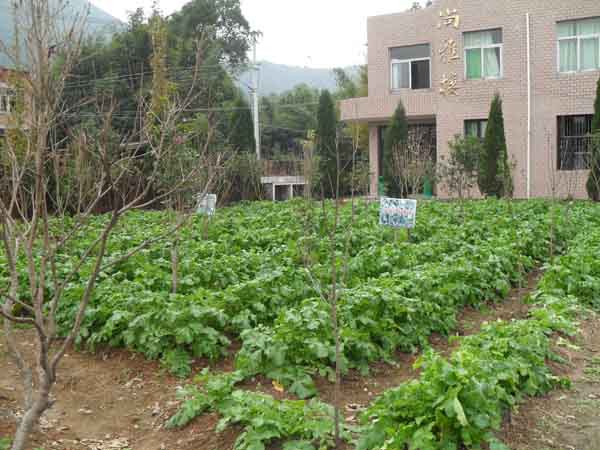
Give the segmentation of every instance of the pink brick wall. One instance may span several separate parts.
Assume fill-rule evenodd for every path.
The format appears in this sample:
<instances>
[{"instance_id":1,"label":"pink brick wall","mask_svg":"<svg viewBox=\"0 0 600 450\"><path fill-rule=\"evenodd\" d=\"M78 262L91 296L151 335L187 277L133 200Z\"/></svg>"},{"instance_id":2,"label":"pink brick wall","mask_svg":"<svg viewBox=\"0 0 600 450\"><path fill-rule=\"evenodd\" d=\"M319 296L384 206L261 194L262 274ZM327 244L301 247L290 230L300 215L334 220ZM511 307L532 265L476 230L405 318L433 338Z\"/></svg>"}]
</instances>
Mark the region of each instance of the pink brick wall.
<instances>
[{"instance_id":1,"label":"pink brick wall","mask_svg":"<svg viewBox=\"0 0 600 450\"><path fill-rule=\"evenodd\" d=\"M401 97L410 119L436 116L439 157L448 153L448 142L454 135L463 133L465 119L486 119L494 93L499 92L503 99L507 143L510 157L516 165L513 175L516 197L523 198L527 195L527 69L526 13L530 13L531 27L532 107L531 161L531 195L536 196L549 196L552 190L551 185L561 184L563 195L575 181L578 185L576 196L585 197L585 172L556 172L557 115L592 113L595 84L600 75L600 71L572 74L559 74L557 66L557 46L556 21L600 16L600 0L439 0L432 7L419 11L368 18L369 97L341 102L342 119L368 121L371 125L370 141L371 171L378 174L376 127L388 121ZM503 77L498 80L466 80L463 44L463 32L503 28ZM391 92L389 48L430 42L432 51L432 88L427 90ZM444 39L457 39L460 59L450 63L442 63L438 53ZM458 95L445 97L439 92L442 75L454 71L458 76ZM447 8L456 9L461 19L460 29L443 26L438 30L439 12Z\"/></svg>"},{"instance_id":2,"label":"pink brick wall","mask_svg":"<svg viewBox=\"0 0 600 450\"><path fill-rule=\"evenodd\" d=\"M8 83L9 75L10 75L8 70L1 67L0 68L0 87L4 86L9 84ZM0 129L5 129L8 125L8 115L0 112Z\"/></svg>"}]
</instances>

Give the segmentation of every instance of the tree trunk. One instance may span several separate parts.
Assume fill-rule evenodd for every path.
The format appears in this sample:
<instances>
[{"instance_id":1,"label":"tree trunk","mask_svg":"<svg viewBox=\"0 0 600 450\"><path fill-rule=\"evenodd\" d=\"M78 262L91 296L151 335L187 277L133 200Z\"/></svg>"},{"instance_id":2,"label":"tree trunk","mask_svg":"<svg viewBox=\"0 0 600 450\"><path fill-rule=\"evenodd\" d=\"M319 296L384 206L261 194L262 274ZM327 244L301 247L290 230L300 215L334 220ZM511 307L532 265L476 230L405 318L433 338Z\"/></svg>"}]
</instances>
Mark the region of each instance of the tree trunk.
<instances>
[{"instance_id":1,"label":"tree trunk","mask_svg":"<svg viewBox=\"0 0 600 450\"><path fill-rule=\"evenodd\" d=\"M178 288L178 247L179 243L177 237L175 237L171 250L171 254L172 276L172 293L176 295Z\"/></svg>"},{"instance_id":2,"label":"tree trunk","mask_svg":"<svg viewBox=\"0 0 600 450\"><path fill-rule=\"evenodd\" d=\"M340 362L341 358L340 347L339 329L337 309L338 298L337 293L337 267L335 243L335 236L333 239L333 246L331 258L332 281L331 296L331 310L335 343L335 355L336 360L335 365L334 407L335 417L334 416L335 426L335 434L336 446L340 446L340 399L341 383ZM334 227L334 237L335 235L335 230L337 227L338 213L336 205L336 224ZM338 201L336 198L336 204Z\"/></svg>"},{"instance_id":3,"label":"tree trunk","mask_svg":"<svg viewBox=\"0 0 600 450\"><path fill-rule=\"evenodd\" d=\"M51 386L49 382L43 380L38 397L29 409L25 413L17 428L11 450L25 450L28 442L28 439L34 428L39 422L39 420L44 412L50 407L49 396Z\"/></svg>"},{"instance_id":4,"label":"tree trunk","mask_svg":"<svg viewBox=\"0 0 600 450\"><path fill-rule=\"evenodd\" d=\"M176 294L178 290L178 285L179 255L178 251L180 236L180 232L179 228L180 224L179 216L178 212L175 212L176 218L176 227L171 249L171 258L172 280L172 293Z\"/></svg>"}]
</instances>

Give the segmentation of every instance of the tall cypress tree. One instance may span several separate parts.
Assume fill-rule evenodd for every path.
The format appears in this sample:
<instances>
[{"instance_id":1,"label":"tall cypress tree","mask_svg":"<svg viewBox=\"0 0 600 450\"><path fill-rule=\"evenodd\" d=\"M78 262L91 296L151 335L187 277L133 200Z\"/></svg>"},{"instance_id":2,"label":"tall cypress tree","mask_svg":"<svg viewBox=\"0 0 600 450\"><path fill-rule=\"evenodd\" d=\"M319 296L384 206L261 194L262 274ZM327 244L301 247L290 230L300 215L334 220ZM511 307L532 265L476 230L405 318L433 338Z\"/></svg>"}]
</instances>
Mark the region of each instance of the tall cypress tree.
<instances>
[{"instance_id":1,"label":"tall cypress tree","mask_svg":"<svg viewBox=\"0 0 600 450\"><path fill-rule=\"evenodd\" d=\"M600 77L597 83L597 84L597 86L596 97L594 105L594 115L592 123L592 132L595 133L600 131Z\"/></svg>"},{"instance_id":2,"label":"tall cypress tree","mask_svg":"<svg viewBox=\"0 0 600 450\"><path fill-rule=\"evenodd\" d=\"M316 142L317 146L317 153L319 157L319 171L322 185L325 195L331 197L335 196L338 172L337 161L336 134L337 118L335 106L332 96L328 90L323 90L320 96L317 118Z\"/></svg>"},{"instance_id":3,"label":"tall cypress tree","mask_svg":"<svg viewBox=\"0 0 600 450\"><path fill-rule=\"evenodd\" d=\"M383 167L381 171L387 190L386 194L392 196L401 196L402 194L398 179L394 175L394 163L393 156L394 152L407 143L408 139L408 123L405 108L401 100L400 100L390 122L385 134L383 154Z\"/></svg>"},{"instance_id":4,"label":"tall cypress tree","mask_svg":"<svg viewBox=\"0 0 600 450\"><path fill-rule=\"evenodd\" d=\"M499 197L512 195L513 188L508 157L503 116L502 101L498 93L496 94L492 102L483 147L483 153L479 159L478 178L478 185L482 194L489 196L495 196Z\"/></svg>"},{"instance_id":5,"label":"tall cypress tree","mask_svg":"<svg viewBox=\"0 0 600 450\"><path fill-rule=\"evenodd\" d=\"M594 107L594 116L592 122L592 134L593 132L590 164L590 172L586 186L589 197L595 201L600 201L600 79L598 80L596 96Z\"/></svg>"},{"instance_id":6,"label":"tall cypress tree","mask_svg":"<svg viewBox=\"0 0 600 450\"><path fill-rule=\"evenodd\" d=\"M248 102L240 95L239 95L235 102L234 107L235 108L231 116L231 132L229 142L235 152L254 152L256 144L255 143L253 119Z\"/></svg>"}]
</instances>

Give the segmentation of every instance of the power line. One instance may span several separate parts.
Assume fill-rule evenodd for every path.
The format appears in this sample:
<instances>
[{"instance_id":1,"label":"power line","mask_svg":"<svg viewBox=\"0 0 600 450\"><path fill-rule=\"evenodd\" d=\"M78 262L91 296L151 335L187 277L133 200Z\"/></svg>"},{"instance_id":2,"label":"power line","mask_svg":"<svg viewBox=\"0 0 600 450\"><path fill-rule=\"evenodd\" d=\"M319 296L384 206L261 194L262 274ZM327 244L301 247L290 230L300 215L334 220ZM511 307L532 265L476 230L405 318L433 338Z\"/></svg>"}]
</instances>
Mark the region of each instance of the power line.
<instances>
[{"instance_id":1,"label":"power line","mask_svg":"<svg viewBox=\"0 0 600 450\"><path fill-rule=\"evenodd\" d=\"M210 107L188 108L182 110L182 112L187 112L191 113L196 112L231 112L243 110L252 110L251 106L240 107L228 106L219 106L215 107ZM111 115L113 117L130 118L139 116L139 111L127 110L123 110ZM318 105L318 103L305 103L301 104L297 104L281 105L286 109L292 109L301 107ZM73 116L102 116L102 114L89 112L82 112L78 113L67 114ZM286 129L290 131L305 132L309 130L303 130L273 126L270 128Z\"/></svg>"},{"instance_id":2,"label":"power line","mask_svg":"<svg viewBox=\"0 0 600 450\"><path fill-rule=\"evenodd\" d=\"M289 131L301 133L306 133L311 130L309 129L296 129L283 127L270 125L262 124L261 125L262 127L266 129L270 129L279 130Z\"/></svg>"},{"instance_id":3,"label":"power line","mask_svg":"<svg viewBox=\"0 0 600 450\"><path fill-rule=\"evenodd\" d=\"M250 110L253 108L250 106L230 106L225 105L221 106L211 106L192 108L186 108L181 111L185 112L229 112L245 110ZM284 109L288 109L301 108L308 106L314 106L319 104L315 102L309 103L289 104L278 106ZM118 112L121 113L137 114L137 111L129 110L123 110Z\"/></svg>"},{"instance_id":4,"label":"power line","mask_svg":"<svg viewBox=\"0 0 600 450\"><path fill-rule=\"evenodd\" d=\"M134 80L142 77L146 75L150 76L153 74L153 70L148 70L129 74L117 75L99 78L95 78L91 80L69 82L65 83L65 88L83 87L100 82L104 82L108 81L117 82L129 80ZM194 66L172 70L171 74L184 73L188 73L192 74L196 71L200 73L205 73L212 72L216 73L222 70L225 71L224 67L220 65L213 65L209 66L201 66L197 68Z\"/></svg>"}]
</instances>

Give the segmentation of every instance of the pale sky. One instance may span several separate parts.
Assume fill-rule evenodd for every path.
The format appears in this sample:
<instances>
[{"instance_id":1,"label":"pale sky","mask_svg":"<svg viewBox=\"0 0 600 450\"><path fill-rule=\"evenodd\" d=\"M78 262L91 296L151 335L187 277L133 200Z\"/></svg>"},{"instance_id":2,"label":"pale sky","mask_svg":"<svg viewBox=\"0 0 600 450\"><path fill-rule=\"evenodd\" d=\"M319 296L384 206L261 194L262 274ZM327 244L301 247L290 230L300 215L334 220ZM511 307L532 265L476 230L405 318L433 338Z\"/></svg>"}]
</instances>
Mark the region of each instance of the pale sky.
<instances>
[{"instance_id":1,"label":"pale sky","mask_svg":"<svg viewBox=\"0 0 600 450\"><path fill-rule=\"evenodd\" d=\"M412 4L413 0L245 0L241 0L244 15L253 28L263 32L263 36L258 46L258 59L283 64L312 67L331 68L365 63L366 53L366 17L375 15L398 12L408 9ZM140 6L149 8L154 0L90 0L96 5L118 18L125 20L128 12ZM180 8L188 0L161 0L158 4L165 14L169 14Z\"/></svg>"}]
</instances>

